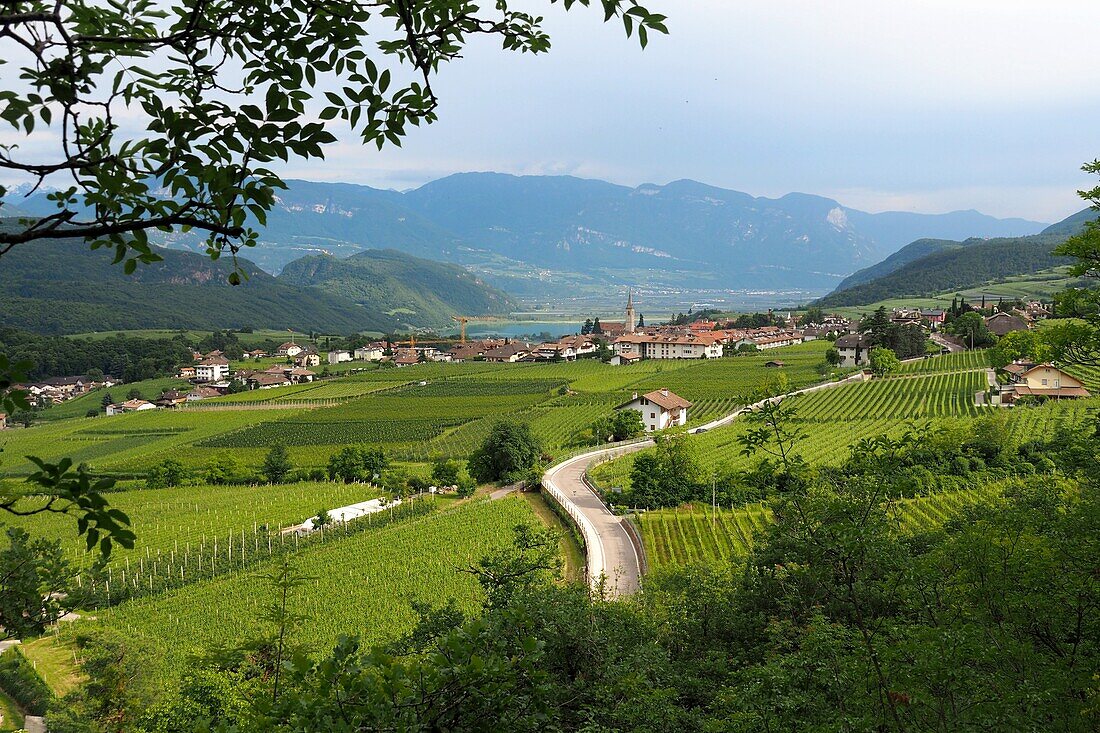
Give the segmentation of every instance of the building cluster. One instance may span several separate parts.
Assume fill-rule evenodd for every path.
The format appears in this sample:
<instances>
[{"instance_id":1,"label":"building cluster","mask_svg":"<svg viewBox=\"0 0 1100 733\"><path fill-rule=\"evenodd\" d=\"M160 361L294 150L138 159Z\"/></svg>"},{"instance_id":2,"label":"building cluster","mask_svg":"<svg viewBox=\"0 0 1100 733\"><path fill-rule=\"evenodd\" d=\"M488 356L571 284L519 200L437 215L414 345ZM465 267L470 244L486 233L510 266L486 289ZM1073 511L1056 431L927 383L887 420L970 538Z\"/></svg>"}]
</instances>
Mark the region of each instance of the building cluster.
<instances>
[{"instance_id":1,"label":"building cluster","mask_svg":"<svg viewBox=\"0 0 1100 733\"><path fill-rule=\"evenodd\" d=\"M40 405L59 404L87 393L95 389L113 386L119 381L112 377L106 376L96 379L86 376L72 376L45 379L35 383L15 385L13 387L28 393L32 403Z\"/></svg>"}]
</instances>

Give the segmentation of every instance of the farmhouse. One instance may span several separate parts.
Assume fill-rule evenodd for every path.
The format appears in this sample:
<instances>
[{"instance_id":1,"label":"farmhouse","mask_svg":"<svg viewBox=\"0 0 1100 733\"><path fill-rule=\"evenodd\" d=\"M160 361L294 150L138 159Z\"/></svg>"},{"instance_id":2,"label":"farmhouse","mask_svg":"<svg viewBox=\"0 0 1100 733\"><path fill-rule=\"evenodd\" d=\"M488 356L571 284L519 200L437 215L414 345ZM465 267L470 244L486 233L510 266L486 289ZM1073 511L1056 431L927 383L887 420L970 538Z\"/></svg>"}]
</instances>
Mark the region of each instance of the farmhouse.
<instances>
[{"instance_id":1,"label":"farmhouse","mask_svg":"<svg viewBox=\"0 0 1100 733\"><path fill-rule=\"evenodd\" d=\"M315 367L320 365L321 359L319 354L315 351L311 349L303 349L300 353L293 357L295 365L302 368Z\"/></svg>"},{"instance_id":2,"label":"farmhouse","mask_svg":"<svg viewBox=\"0 0 1100 733\"><path fill-rule=\"evenodd\" d=\"M243 353L243 358L258 359L262 359L268 356L267 352L260 349L249 351Z\"/></svg>"},{"instance_id":3,"label":"farmhouse","mask_svg":"<svg viewBox=\"0 0 1100 733\"><path fill-rule=\"evenodd\" d=\"M840 356L841 360L840 365L846 367L863 366L869 362L869 353L872 345L867 337L859 334L847 334L837 339L834 345Z\"/></svg>"},{"instance_id":4,"label":"farmhouse","mask_svg":"<svg viewBox=\"0 0 1100 733\"><path fill-rule=\"evenodd\" d=\"M520 361L531 353L532 347L528 344L520 342L513 342L489 349L484 352L484 357L486 361L502 363L512 363Z\"/></svg>"},{"instance_id":5,"label":"farmhouse","mask_svg":"<svg viewBox=\"0 0 1100 733\"><path fill-rule=\"evenodd\" d=\"M181 366L178 371L177 378L184 379L196 379L196 368L193 366Z\"/></svg>"},{"instance_id":6,"label":"farmhouse","mask_svg":"<svg viewBox=\"0 0 1100 733\"><path fill-rule=\"evenodd\" d=\"M221 396L222 392L212 387L204 386L197 386L186 394L186 401L191 402Z\"/></svg>"},{"instance_id":7,"label":"farmhouse","mask_svg":"<svg viewBox=\"0 0 1100 733\"><path fill-rule=\"evenodd\" d=\"M781 368L786 366L785 362L781 360L770 360L765 363L763 367L770 368Z\"/></svg>"},{"instance_id":8,"label":"farmhouse","mask_svg":"<svg viewBox=\"0 0 1100 733\"><path fill-rule=\"evenodd\" d=\"M1011 383L1003 386L1001 390L1001 403L1011 404L1021 397L1034 397L1050 399L1073 399L1086 398L1091 395L1080 381L1063 370L1049 364L1038 364L1030 367L1015 375ZM1006 368L1009 374L1014 374Z\"/></svg>"},{"instance_id":9,"label":"farmhouse","mask_svg":"<svg viewBox=\"0 0 1100 733\"><path fill-rule=\"evenodd\" d=\"M610 360L610 365L625 365L639 362L642 358L639 353L632 351L627 351L614 355Z\"/></svg>"},{"instance_id":10,"label":"farmhouse","mask_svg":"<svg viewBox=\"0 0 1100 733\"><path fill-rule=\"evenodd\" d=\"M384 345L379 343L373 343L356 348L354 352L354 359L360 361L379 361L383 358L385 349Z\"/></svg>"},{"instance_id":11,"label":"farmhouse","mask_svg":"<svg viewBox=\"0 0 1100 733\"><path fill-rule=\"evenodd\" d=\"M633 409L641 413L645 429L650 432L664 429L670 427L686 424L688 417L688 409L693 403L673 393L667 387L639 396L636 392L630 401L618 406L617 410Z\"/></svg>"},{"instance_id":12,"label":"farmhouse","mask_svg":"<svg viewBox=\"0 0 1100 733\"><path fill-rule=\"evenodd\" d=\"M531 360L541 361L554 360L574 361L576 358L576 353L572 345L568 343L565 344L557 342L548 342L540 345L530 356Z\"/></svg>"},{"instance_id":13,"label":"farmhouse","mask_svg":"<svg viewBox=\"0 0 1100 733\"><path fill-rule=\"evenodd\" d=\"M327 363L333 365L353 361L354 357L353 352L346 350L334 350L327 353Z\"/></svg>"},{"instance_id":14,"label":"farmhouse","mask_svg":"<svg viewBox=\"0 0 1100 733\"><path fill-rule=\"evenodd\" d=\"M195 378L200 382L215 382L228 378L229 374L229 361L221 356L215 356L203 360L195 366Z\"/></svg>"},{"instance_id":15,"label":"farmhouse","mask_svg":"<svg viewBox=\"0 0 1100 733\"><path fill-rule=\"evenodd\" d=\"M288 341L285 343L281 343L275 351L276 357L296 357L299 353L303 352L303 348L293 341Z\"/></svg>"},{"instance_id":16,"label":"farmhouse","mask_svg":"<svg viewBox=\"0 0 1100 733\"><path fill-rule=\"evenodd\" d=\"M986 325L990 332L999 337L1003 336L1013 331L1019 331L1028 330L1028 323L1023 318L1004 312L999 312L985 318Z\"/></svg>"},{"instance_id":17,"label":"farmhouse","mask_svg":"<svg viewBox=\"0 0 1100 733\"><path fill-rule=\"evenodd\" d=\"M263 372L248 376L246 381L250 389L267 389L277 387L290 385L292 382L289 377L282 373L275 373Z\"/></svg>"},{"instance_id":18,"label":"farmhouse","mask_svg":"<svg viewBox=\"0 0 1100 733\"><path fill-rule=\"evenodd\" d=\"M153 403L140 399L133 399L120 403L107 405L106 410L106 415L111 416L131 412L157 409Z\"/></svg>"},{"instance_id":19,"label":"farmhouse","mask_svg":"<svg viewBox=\"0 0 1100 733\"><path fill-rule=\"evenodd\" d=\"M176 390L169 390L162 393L158 399L153 402L157 408L171 409L177 408L186 401L187 397L186 393L183 393Z\"/></svg>"}]
</instances>

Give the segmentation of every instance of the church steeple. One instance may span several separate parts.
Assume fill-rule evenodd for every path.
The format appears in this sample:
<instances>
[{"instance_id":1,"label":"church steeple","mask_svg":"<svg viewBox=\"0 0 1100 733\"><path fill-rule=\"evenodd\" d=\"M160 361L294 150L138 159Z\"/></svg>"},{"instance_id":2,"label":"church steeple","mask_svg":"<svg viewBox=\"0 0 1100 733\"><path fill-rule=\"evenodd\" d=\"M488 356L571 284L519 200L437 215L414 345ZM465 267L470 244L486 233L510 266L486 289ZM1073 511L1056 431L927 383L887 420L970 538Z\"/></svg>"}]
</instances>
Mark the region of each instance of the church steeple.
<instances>
[{"instance_id":1,"label":"church steeple","mask_svg":"<svg viewBox=\"0 0 1100 733\"><path fill-rule=\"evenodd\" d=\"M628 289L628 298L626 306L624 327L626 333L633 333L635 332L637 320L632 300L632 289Z\"/></svg>"}]
</instances>

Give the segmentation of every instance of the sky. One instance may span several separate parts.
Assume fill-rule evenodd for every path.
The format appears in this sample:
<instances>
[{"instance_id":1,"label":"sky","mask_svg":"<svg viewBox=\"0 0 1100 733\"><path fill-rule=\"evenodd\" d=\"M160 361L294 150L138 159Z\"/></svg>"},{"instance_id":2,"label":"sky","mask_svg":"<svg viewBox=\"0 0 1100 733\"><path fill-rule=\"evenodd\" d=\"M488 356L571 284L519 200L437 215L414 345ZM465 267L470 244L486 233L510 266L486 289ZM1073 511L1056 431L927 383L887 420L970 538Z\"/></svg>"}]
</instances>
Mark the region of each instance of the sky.
<instances>
[{"instance_id":1,"label":"sky","mask_svg":"<svg viewBox=\"0 0 1100 733\"><path fill-rule=\"evenodd\" d=\"M434 87L441 98L440 121L412 132L401 147L378 151L345 134L324 163L285 165L284 174L314 180L337 180L403 190L455 172L488 170L521 174L569 174L633 185L689 178L759 196L779 196L792 190L829 196L858 209L934 212L973 208L997 216L1056 221L1084 207L1075 190L1096 185L1079 167L1100 155L1100 64L1093 63L1100 4L1084 0L953 0L846 0L842 3L801 0L648 0L647 7L668 15L669 36L654 36L644 52L598 12L581 8L568 13L541 0L518 0L513 4L545 14L554 49L542 56L517 55L481 39L441 73Z\"/></svg>"}]
</instances>

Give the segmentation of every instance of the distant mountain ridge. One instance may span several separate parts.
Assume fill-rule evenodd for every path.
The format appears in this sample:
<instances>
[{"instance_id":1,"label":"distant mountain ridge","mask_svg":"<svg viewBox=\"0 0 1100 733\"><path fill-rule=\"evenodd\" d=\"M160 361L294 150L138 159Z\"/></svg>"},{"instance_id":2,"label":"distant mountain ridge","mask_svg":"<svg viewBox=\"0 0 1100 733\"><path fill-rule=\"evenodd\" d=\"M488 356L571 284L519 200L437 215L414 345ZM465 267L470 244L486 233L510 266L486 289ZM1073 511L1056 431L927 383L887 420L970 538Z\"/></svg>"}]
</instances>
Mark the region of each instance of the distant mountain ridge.
<instances>
[{"instance_id":1,"label":"distant mountain ridge","mask_svg":"<svg viewBox=\"0 0 1100 733\"><path fill-rule=\"evenodd\" d=\"M1054 256L1051 251L1066 239L1082 230L1086 222L1097 218L1100 214L1092 209L1086 209L1042 230L1040 234L1026 237L985 239L972 238L962 241L923 239L912 242L881 262L852 274L831 293L815 303L824 306L861 305L896 297L928 295L953 289L963 289L980 285L993 280L1031 274L1069 263L1068 259Z\"/></svg>"},{"instance_id":2,"label":"distant mountain ridge","mask_svg":"<svg viewBox=\"0 0 1100 733\"><path fill-rule=\"evenodd\" d=\"M395 252L365 253L356 259L383 262L372 270L361 263L358 271L398 293L396 303L393 292L340 292L345 289L299 285L290 277L274 278L245 259L239 264L250 275L243 284L233 287L225 282L232 266L226 257L214 262L204 255L162 248L163 261L141 266L130 277L102 251L92 251L80 240L57 240L19 245L0 258L0 292L4 293L0 324L45 334L154 328L171 329L217 329L247 327L348 334L363 331L391 332L408 325L450 325L451 313L478 315L509 308L512 302L500 292L487 287L460 267L425 261ZM404 282L407 290L398 292L394 284Z\"/></svg>"},{"instance_id":3,"label":"distant mountain ridge","mask_svg":"<svg viewBox=\"0 0 1100 733\"><path fill-rule=\"evenodd\" d=\"M349 184L289 180L261 233L261 244L248 255L269 272L277 272L302 255L327 254L344 257L365 249L393 249L416 256L463 265L492 282L533 288L532 292L560 294L562 282L590 281L596 287L630 284L678 288L831 289L855 271L881 261L908 243L921 238L957 239L1030 235L1047 225L1018 219L998 219L970 211L933 215L892 212L873 214L846 207L830 198L795 192L773 200L687 180L633 187L567 176L517 176L495 173L459 173L402 193ZM197 251L199 237L178 235L168 245ZM16 203L30 210L50 204L36 196Z\"/></svg>"}]
</instances>

